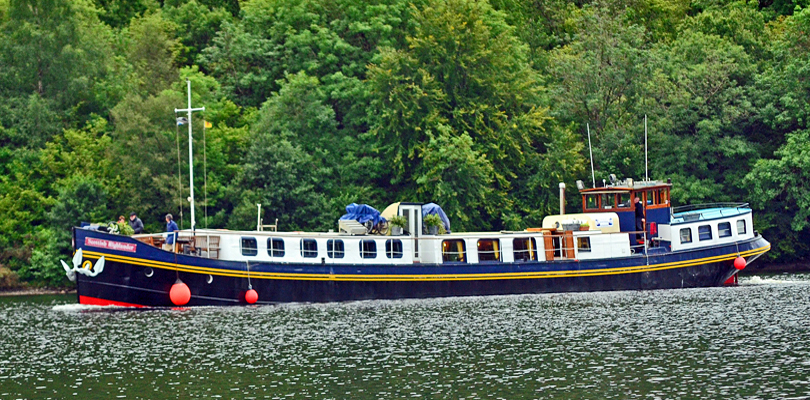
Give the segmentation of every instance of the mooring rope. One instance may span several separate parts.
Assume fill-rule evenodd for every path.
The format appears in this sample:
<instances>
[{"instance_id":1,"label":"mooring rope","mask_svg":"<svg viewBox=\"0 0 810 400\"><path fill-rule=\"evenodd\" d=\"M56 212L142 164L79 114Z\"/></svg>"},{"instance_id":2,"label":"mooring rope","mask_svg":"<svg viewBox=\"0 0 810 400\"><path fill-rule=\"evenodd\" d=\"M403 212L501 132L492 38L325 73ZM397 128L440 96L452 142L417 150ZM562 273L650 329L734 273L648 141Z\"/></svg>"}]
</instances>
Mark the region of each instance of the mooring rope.
<instances>
[{"instance_id":1,"label":"mooring rope","mask_svg":"<svg viewBox=\"0 0 810 400\"><path fill-rule=\"evenodd\" d=\"M251 282L250 273L249 261L246 260L246 267L248 279L248 290L252 290L252 286Z\"/></svg>"}]
</instances>

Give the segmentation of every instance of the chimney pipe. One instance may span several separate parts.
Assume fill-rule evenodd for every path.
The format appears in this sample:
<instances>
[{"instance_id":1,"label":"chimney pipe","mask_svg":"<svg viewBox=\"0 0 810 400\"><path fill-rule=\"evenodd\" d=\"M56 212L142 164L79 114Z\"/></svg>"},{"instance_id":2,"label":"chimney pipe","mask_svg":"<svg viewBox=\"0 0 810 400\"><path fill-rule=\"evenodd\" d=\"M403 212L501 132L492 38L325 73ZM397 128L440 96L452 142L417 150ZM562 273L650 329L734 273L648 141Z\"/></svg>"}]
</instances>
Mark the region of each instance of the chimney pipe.
<instances>
[{"instance_id":1,"label":"chimney pipe","mask_svg":"<svg viewBox=\"0 0 810 400\"><path fill-rule=\"evenodd\" d=\"M561 182L559 183L560 195L560 215L564 215L565 213L565 197L564 199L565 191L565 183Z\"/></svg>"}]
</instances>

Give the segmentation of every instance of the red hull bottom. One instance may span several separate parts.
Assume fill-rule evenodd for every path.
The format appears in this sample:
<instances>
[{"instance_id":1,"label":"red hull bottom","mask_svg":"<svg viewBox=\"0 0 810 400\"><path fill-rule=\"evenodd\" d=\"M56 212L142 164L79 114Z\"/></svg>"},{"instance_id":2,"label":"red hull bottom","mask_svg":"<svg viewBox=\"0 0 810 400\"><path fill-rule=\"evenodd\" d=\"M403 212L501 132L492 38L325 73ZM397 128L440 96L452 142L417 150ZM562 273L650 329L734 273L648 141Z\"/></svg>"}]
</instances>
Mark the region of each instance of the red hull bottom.
<instances>
[{"instance_id":1,"label":"red hull bottom","mask_svg":"<svg viewBox=\"0 0 810 400\"><path fill-rule=\"evenodd\" d=\"M102 299L94 297L86 296L79 295L79 303L86 305L109 306L135 307L141 308L147 306L136 304L117 301Z\"/></svg>"}]
</instances>

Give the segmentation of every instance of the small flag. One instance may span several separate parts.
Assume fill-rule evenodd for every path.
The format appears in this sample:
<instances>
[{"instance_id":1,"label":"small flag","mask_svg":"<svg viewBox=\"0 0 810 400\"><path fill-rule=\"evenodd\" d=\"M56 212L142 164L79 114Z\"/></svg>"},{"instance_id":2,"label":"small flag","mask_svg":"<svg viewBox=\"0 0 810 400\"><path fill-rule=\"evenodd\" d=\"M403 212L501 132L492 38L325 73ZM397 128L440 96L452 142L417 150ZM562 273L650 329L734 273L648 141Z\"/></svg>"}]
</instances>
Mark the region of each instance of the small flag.
<instances>
[{"instance_id":1,"label":"small flag","mask_svg":"<svg viewBox=\"0 0 810 400\"><path fill-rule=\"evenodd\" d=\"M177 125L180 126L181 126L187 123L187 119L184 117L178 117L177 119L176 117Z\"/></svg>"},{"instance_id":2,"label":"small flag","mask_svg":"<svg viewBox=\"0 0 810 400\"><path fill-rule=\"evenodd\" d=\"M207 121L206 120L204 124L205 128L212 128L212 126L213 126L211 122Z\"/></svg>"}]
</instances>

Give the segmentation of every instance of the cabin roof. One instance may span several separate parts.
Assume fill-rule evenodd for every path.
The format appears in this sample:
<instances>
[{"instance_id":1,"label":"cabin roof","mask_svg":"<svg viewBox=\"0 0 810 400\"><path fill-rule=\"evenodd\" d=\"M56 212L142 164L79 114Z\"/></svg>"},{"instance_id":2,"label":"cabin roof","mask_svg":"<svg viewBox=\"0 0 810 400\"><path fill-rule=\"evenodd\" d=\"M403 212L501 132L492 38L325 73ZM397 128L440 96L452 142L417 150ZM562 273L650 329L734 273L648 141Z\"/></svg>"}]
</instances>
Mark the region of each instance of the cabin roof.
<instances>
[{"instance_id":1,"label":"cabin roof","mask_svg":"<svg viewBox=\"0 0 810 400\"><path fill-rule=\"evenodd\" d=\"M660 181L656 181L652 182L633 182L632 185L610 186L610 185L602 187L590 188L580 190L580 194L597 194L620 193L625 193L637 191L651 190L665 188L671 188L672 184Z\"/></svg>"},{"instance_id":2,"label":"cabin roof","mask_svg":"<svg viewBox=\"0 0 810 400\"><path fill-rule=\"evenodd\" d=\"M753 211L745 205L740 207L716 207L678 212L674 213L671 222L672 225L690 222L709 220L732 217L749 214Z\"/></svg>"}]
</instances>

